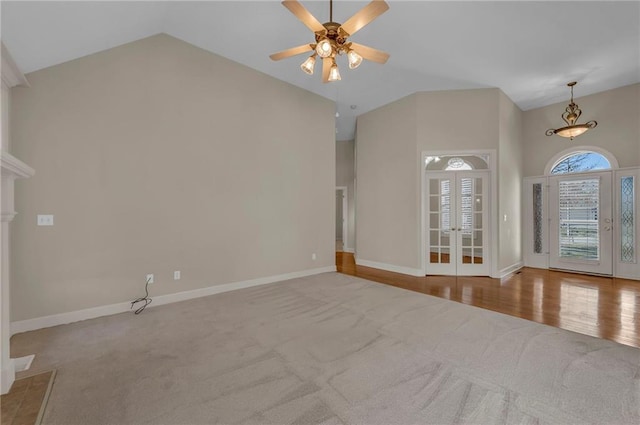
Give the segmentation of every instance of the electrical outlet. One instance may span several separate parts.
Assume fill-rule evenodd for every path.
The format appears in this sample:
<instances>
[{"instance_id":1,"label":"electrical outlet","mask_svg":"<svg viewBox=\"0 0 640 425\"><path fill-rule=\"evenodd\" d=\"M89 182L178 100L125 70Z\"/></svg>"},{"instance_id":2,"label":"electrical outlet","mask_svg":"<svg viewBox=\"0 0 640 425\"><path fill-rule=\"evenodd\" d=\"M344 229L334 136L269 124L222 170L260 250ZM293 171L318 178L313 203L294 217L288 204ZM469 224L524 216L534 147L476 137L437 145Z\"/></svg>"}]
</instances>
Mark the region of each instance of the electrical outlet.
<instances>
[{"instance_id":1,"label":"electrical outlet","mask_svg":"<svg viewBox=\"0 0 640 425\"><path fill-rule=\"evenodd\" d=\"M314 259L314 262L317 258L316 253L313 253L311 257L313 261Z\"/></svg>"},{"instance_id":2,"label":"electrical outlet","mask_svg":"<svg viewBox=\"0 0 640 425\"><path fill-rule=\"evenodd\" d=\"M54 216L52 215L37 215L37 225L40 226L53 226L54 222Z\"/></svg>"},{"instance_id":3,"label":"electrical outlet","mask_svg":"<svg viewBox=\"0 0 640 425\"><path fill-rule=\"evenodd\" d=\"M181 272L179 271L174 271L174 280L180 280L181 278Z\"/></svg>"},{"instance_id":4,"label":"electrical outlet","mask_svg":"<svg viewBox=\"0 0 640 425\"><path fill-rule=\"evenodd\" d=\"M153 284L154 282L154 275L152 274L147 274L146 277L146 282L150 283L148 284Z\"/></svg>"}]
</instances>

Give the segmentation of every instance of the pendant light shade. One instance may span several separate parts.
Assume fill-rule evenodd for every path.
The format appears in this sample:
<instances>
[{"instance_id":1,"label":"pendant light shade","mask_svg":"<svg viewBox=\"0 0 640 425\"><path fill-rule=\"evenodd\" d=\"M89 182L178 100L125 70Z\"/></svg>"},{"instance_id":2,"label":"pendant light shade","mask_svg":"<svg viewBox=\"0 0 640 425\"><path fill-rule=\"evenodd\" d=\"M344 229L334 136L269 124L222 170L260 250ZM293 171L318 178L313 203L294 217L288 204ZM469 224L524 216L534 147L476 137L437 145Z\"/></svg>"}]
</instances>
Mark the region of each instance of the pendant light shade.
<instances>
[{"instance_id":1,"label":"pendant light shade","mask_svg":"<svg viewBox=\"0 0 640 425\"><path fill-rule=\"evenodd\" d=\"M572 140L576 137L584 133L590 129L595 128L598 124L594 119L584 124L576 124L577 120L581 116L582 112L573 99L573 88L578 82L571 82L567 84L571 89L571 99L569 104L562 115L562 119L566 122L567 126L560 128L547 130L545 134L548 136L557 135Z\"/></svg>"}]
</instances>

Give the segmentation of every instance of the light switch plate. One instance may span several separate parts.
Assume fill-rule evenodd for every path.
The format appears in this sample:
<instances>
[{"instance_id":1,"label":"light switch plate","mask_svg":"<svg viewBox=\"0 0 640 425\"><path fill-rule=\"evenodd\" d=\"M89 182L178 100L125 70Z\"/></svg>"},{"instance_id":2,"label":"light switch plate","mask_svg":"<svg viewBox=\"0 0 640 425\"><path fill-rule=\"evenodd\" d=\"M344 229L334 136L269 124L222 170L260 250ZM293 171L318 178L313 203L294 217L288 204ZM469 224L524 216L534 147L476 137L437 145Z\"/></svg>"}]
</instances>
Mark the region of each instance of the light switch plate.
<instances>
[{"instance_id":1,"label":"light switch plate","mask_svg":"<svg viewBox=\"0 0 640 425\"><path fill-rule=\"evenodd\" d=\"M52 215L37 215L37 225L40 226L53 226L54 224L54 216Z\"/></svg>"}]
</instances>

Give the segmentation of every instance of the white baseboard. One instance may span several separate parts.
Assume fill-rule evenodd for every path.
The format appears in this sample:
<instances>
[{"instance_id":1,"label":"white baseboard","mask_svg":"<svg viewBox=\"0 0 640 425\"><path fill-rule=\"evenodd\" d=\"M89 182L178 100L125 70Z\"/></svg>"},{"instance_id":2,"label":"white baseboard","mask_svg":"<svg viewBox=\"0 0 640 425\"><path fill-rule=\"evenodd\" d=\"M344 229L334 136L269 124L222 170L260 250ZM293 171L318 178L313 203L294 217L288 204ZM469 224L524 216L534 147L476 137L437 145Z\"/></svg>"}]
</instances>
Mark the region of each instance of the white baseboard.
<instances>
[{"instance_id":1,"label":"white baseboard","mask_svg":"<svg viewBox=\"0 0 640 425\"><path fill-rule=\"evenodd\" d=\"M518 262L513 264L505 268L501 269L498 273L498 278L503 278L510 274L511 274L524 267L524 263L521 261Z\"/></svg>"},{"instance_id":2,"label":"white baseboard","mask_svg":"<svg viewBox=\"0 0 640 425\"><path fill-rule=\"evenodd\" d=\"M12 358L11 360L13 361L14 365L15 373L20 372L28 370L30 368L33 361L35 357L35 354L34 354L26 356L17 358Z\"/></svg>"},{"instance_id":3,"label":"white baseboard","mask_svg":"<svg viewBox=\"0 0 640 425\"><path fill-rule=\"evenodd\" d=\"M336 272L336 266L325 267L248 280L224 284L153 297L153 301L148 308L216 294L261 285L329 272ZM47 316L13 322L11 322L11 335L24 332L60 325L115 314L131 311L131 302L125 302Z\"/></svg>"},{"instance_id":4,"label":"white baseboard","mask_svg":"<svg viewBox=\"0 0 640 425\"><path fill-rule=\"evenodd\" d=\"M355 252L354 248L344 247L343 250L343 252L354 253L355 253Z\"/></svg>"},{"instance_id":5,"label":"white baseboard","mask_svg":"<svg viewBox=\"0 0 640 425\"><path fill-rule=\"evenodd\" d=\"M637 276L622 274L616 274L612 277L618 278L632 280L640 281L640 277L636 275Z\"/></svg>"},{"instance_id":6,"label":"white baseboard","mask_svg":"<svg viewBox=\"0 0 640 425\"><path fill-rule=\"evenodd\" d=\"M356 264L359 265L379 269L399 273L408 275L422 277L426 274L420 269L413 268L388 264L384 263L377 262L356 258Z\"/></svg>"},{"instance_id":7,"label":"white baseboard","mask_svg":"<svg viewBox=\"0 0 640 425\"><path fill-rule=\"evenodd\" d=\"M0 394L4 394L8 393L12 385L15 380L15 371L13 362L9 361L7 365L3 364L0 370Z\"/></svg>"}]
</instances>

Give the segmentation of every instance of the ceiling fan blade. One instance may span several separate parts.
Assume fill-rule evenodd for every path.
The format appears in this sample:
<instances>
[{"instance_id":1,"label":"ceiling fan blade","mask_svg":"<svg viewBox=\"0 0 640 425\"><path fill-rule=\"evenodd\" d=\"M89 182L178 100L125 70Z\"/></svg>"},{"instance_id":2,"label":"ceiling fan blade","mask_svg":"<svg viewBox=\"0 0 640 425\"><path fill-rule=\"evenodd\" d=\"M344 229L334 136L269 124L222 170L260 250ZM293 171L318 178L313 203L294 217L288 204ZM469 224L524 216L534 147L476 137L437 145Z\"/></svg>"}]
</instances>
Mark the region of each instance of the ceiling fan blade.
<instances>
[{"instance_id":1,"label":"ceiling fan blade","mask_svg":"<svg viewBox=\"0 0 640 425\"><path fill-rule=\"evenodd\" d=\"M286 0L281 3L292 13L304 24L310 29L314 32L324 31L325 27L300 3L296 0Z\"/></svg>"},{"instance_id":2,"label":"ceiling fan blade","mask_svg":"<svg viewBox=\"0 0 640 425\"><path fill-rule=\"evenodd\" d=\"M292 48L270 55L270 58L275 61L276 61L307 52L312 51L313 49L311 44L306 44Z\"/></svg>"},{"instance_id":3,"label":"ceiling fan blade","mask_svg":"<svg viewBox=\"0 0 640 425\"><path fill-rule=\"evenodd\" d=\"M324 84L325 83L329 82L329 76L331 67L333 63L333 59L330 57L326 57L328 58L323 58L322 80Z\"/></svg>"},{"instance_id":4,"label":"ceiling fan blade","mask_svg":"<svg viewBox=\"0 0 640 425\"><path fill-rule=\"evenodd\" d=\"M389 8L388 4L382 0L374 0L346 21L341 27L344 31L350 35L352 35L359 30L368 24L380 15L388 10Z\"/></svg>"},{"instance_id":5,"label":"ceiling fan blade","mask_svg":"<svg viewBox=\"0 0 640 425\"><path fill-rule=\"evenodd\" d=\"M390 56L389 54L380 50L376 49L363 45L351 42L350 47L363 57L365 59L382 64L386 63Z\"/></svg>"}]
</instances>

